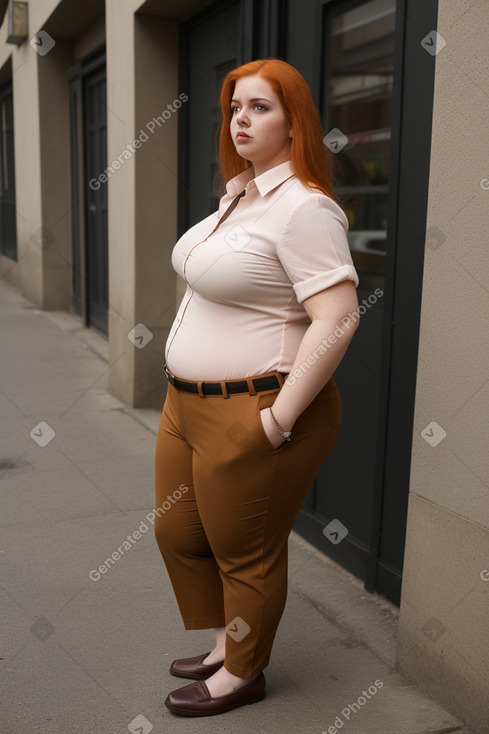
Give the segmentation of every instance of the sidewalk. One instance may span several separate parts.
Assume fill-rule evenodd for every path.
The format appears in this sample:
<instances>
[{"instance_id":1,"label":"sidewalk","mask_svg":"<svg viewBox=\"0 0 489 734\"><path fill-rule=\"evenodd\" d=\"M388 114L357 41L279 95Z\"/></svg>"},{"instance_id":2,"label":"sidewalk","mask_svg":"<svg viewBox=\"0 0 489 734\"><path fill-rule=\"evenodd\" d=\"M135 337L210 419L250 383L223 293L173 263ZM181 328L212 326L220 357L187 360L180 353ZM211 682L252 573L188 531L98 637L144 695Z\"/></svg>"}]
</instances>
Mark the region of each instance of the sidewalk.
<instances>
[{"instance_id":1,"label":"sidewalk","mask_svg":"<svg viewBox=\"0 0 489 734\"><path fill-rule=\"evenodd\" d=\"M2 609L5 630L2 653L0 734L96 734L153 733L300 734L437 734L452 732L471 734L456 718L406 681L394 670L398 608L379 596L365 592L362 584L294 533L291 537L288 602L267 671L267 696L263 702L216 717L189 719L173 716L162 703L169 691L187 683L168 674L169 661L209 650L213 644L212 631L185 632L152 531L154 443L159 413L130 410L107 392L107 342L82 326L76 316L39 312L6 283L0 282L1 377L0 394L0 433ZM104 563L115 552L116 561L105 567Z\"/></svg>"}]
</instances>

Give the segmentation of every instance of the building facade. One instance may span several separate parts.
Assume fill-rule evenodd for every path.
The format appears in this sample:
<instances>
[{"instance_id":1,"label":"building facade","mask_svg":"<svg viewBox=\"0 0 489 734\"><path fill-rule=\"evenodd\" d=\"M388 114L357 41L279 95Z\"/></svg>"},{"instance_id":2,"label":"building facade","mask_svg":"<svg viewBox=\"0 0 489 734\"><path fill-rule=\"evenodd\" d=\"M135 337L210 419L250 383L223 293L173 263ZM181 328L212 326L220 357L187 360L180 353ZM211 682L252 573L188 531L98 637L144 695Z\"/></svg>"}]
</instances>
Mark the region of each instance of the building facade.
<instances>
[{"instance_id":1,"label":"building facade","mask_svg":"<svg viewBox=\"0 0 489 734\"><path fill-rule=\"evenodd\" d=\"M165 342L185 287L169 263L173 246L181 232L216 209L219 193L215 188L219 82L230 68L255 58L280 57L297 67L308 81L323 122L325 141L332 153L335 192L348 216L350 249L359 277L360 327L336 375L343 401L343 425L337 444L320 473L296 523L297 531L364 581L366 590L384 594L400 605L399 670L436 697L479 732L487 731L489 720L488 640L489 544L488 467L485 424L489 409L486 281L489 163L480 156L489 125L485 44L489 23L485 0L261 0L85 0L40 0L24 2L0 1L0 124L2 133L0 203L0 273L41 309L70 311L109 340L109 388L129 406L161 408L165 387L162 370Z\"/></svg>"}]
</instances>

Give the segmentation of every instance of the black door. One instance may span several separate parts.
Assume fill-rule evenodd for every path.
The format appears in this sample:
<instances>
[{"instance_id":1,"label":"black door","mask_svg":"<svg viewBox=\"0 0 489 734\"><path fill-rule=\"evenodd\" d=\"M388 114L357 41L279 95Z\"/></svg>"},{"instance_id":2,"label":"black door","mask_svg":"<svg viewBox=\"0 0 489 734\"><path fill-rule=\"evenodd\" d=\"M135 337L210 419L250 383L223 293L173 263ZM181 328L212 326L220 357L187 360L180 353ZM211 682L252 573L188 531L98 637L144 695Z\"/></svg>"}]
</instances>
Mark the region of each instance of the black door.
<instances>
[{"instance_id":1,"label":"black door","mask_svg":"<svg viewBox=\"0 0 489 734\"><path fill-rule=\"evenodd\" d=\"M342 3L333 9L326 8L323 17L323 76L321 110L326 144L332 152L334 191L349 220L349 240L352 257L360 279L357 293L360 306L360 326L346 356L335 374L343 401L343 423L335 449L323 466L304 509L323 524L321 544L326 551L362 578L366 578L366 566L372 539L371 535L379 417L379 386L381 371L382 333L387 245L389 177L394 68L395 4L384 0ZM403 532L401 516L398 531Z\"/></svg>"},{"instance_id":2,"label":"black door","mask_svg":"<svg viewBox=\"0 0 489 734\"><path fill-rule=\"evenodd\" d=\"M74 310L82 316L86 325L94 327L104 334L108 332L108 245L107 212L107 141L105 57L103 53L76 65L67 72L70 83L70 111L72 231L73 276L72 281Z\"/></svg>"},{"instance_id":3,"label":"black door","mask_svg":"<svg viewBox=\"0 0 489 734\"><path fill-rule=\"evenodd\" d=\"M334 191L349 220L349 242L353 260L360 279L357 291L361 324L346 356L335 375L341 392L344 410L344 420L335 450L320 472L307 508L325 521L323 546L338 546L327 549L362 578L366 578L366 567L372 542L372 522L379 420L381 365L384 308L386 256L392 254L393 240L387 238L389 219L388 213L390 156L391 151L396 9L391 0L368 0L367 2L343 3L324 13L324 26L322 112L326 143L332 152ZM400 513L395 533L402 535L405 527L405 514ZM339 522L348 532L344 539L334 529ZM393 563L400 572L402 558Z\"/></svg>"},{"instance_id":4,"label":"black door","mask_svg":"<svg viewBox=\"0 0 489 734\"><path fill-rule=\"evenodd\" d=\"M108 252L107 219L107 182L98 178L107 166L106 77L104 68L85 77L84 90L84 114L85 182L86 260L87 286L87 311L88 323L106 334L108 329ZM94 179L98 183L93 185Z\"/></svg>"},{"instance_id":5,"label":"black door","mask_svg":"<svg viewBox=\"0 0 489 734\"><path fill-rule=\"evenodd\" d=\"M181 234L189 227L217 210L219 199L216 195L214 178L217 170L217 139L219 124L218 93L221 82L228 71L238 65L239 43L240 3L231 1L217 4L198 15L182 27L181 38L181 52L184 89L190 98L182 109L180 135L180 166L183 173L180 190L179 229Z\"/></svg>"},{"instance_id":6,"label":"black door","mask_svg":"<svg viewBox=\"0 0 489 734\"><path fill-rule=\"evenodd\" d=\"M0 137L1 141L0 150L0 252L13 260L17 260L17 245L16 222L15 193L14 133L13 116L13 103L12 84L10 83L0 90Z\"/></svg>"},{"instance_id":7,"label":"black door","mask_svg":"<svg viewBox=\"0 0 489 734\"><path fill-rule=\"evenodd\" d=\"M410 457L425 226L433 86L433 65L421 45L421 28L436 28L436 6L416 0L396 4L390 0L318 0L305 14L299 1L289 0L291 63L306 70L322 117L326 145L331 149L335 193L349 218L349 245L360 280L358 291L361 321L351 346L335 374L343 401L343 424L337 443L321 470L295 526L311 542L365 581L367 589L381 591L398 603L400 596L408 501ZM315 39L312 52L300 45L299 38L307 32Z\"/></svg>"}]
</instances>

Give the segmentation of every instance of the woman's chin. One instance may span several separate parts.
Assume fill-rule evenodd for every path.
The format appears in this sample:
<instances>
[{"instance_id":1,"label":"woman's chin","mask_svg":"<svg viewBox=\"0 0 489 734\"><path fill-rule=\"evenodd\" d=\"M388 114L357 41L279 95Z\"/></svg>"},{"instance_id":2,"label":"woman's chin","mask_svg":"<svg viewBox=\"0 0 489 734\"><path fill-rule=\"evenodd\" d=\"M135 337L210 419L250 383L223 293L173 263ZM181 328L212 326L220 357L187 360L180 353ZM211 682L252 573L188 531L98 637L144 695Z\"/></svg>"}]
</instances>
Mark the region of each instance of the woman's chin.
<instances>
[{"instance_id":1,"label":"woman's chin","mask_svg":"<svg viewBox=\"0 0 489 734\"><path fill-rule=\"evenodd\" d=\"M249 161L247 162L252 163L251 159L243 154L244 153L237 148L236 151L240 157L244 160Z\"/></svg>"}]
</instances>

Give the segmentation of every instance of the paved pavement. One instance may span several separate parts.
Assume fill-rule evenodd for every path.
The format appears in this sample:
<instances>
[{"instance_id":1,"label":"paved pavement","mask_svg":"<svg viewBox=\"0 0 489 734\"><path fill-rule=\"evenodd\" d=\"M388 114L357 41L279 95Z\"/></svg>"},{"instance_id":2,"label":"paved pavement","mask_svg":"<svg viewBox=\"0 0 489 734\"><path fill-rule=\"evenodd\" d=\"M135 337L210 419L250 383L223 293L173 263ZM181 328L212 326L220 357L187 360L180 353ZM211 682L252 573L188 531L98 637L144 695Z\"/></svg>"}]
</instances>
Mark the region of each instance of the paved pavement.
<instances>
[{"instance_id":1,"label":"paved pavement","mask_svg":"<svg viewBox=\"0 0 489 734\"><path fill-rule=\"evenodd\" d=\"M148 520L153 506L153 461L158 412L129 410L107 391L107 342L68 314L40 312L7 283L0 282L0 429L2 617L4 631L0 681L2 696L0 734L86 734L160 733L295 734L420 734L448 732L471 734L456 718L395 672L397 608L377 595L365 592L362 585L293 532L290 542L289 598L266 674L268 687L265 701L216 717L192 720L173 716L163 704L167 692L186 683L169 675L168 668L173 657L191 656L213 647L212 631L185 632ZM93 573L120 547L123 551L104 573Z\"/></svg>"}]
</instances>

